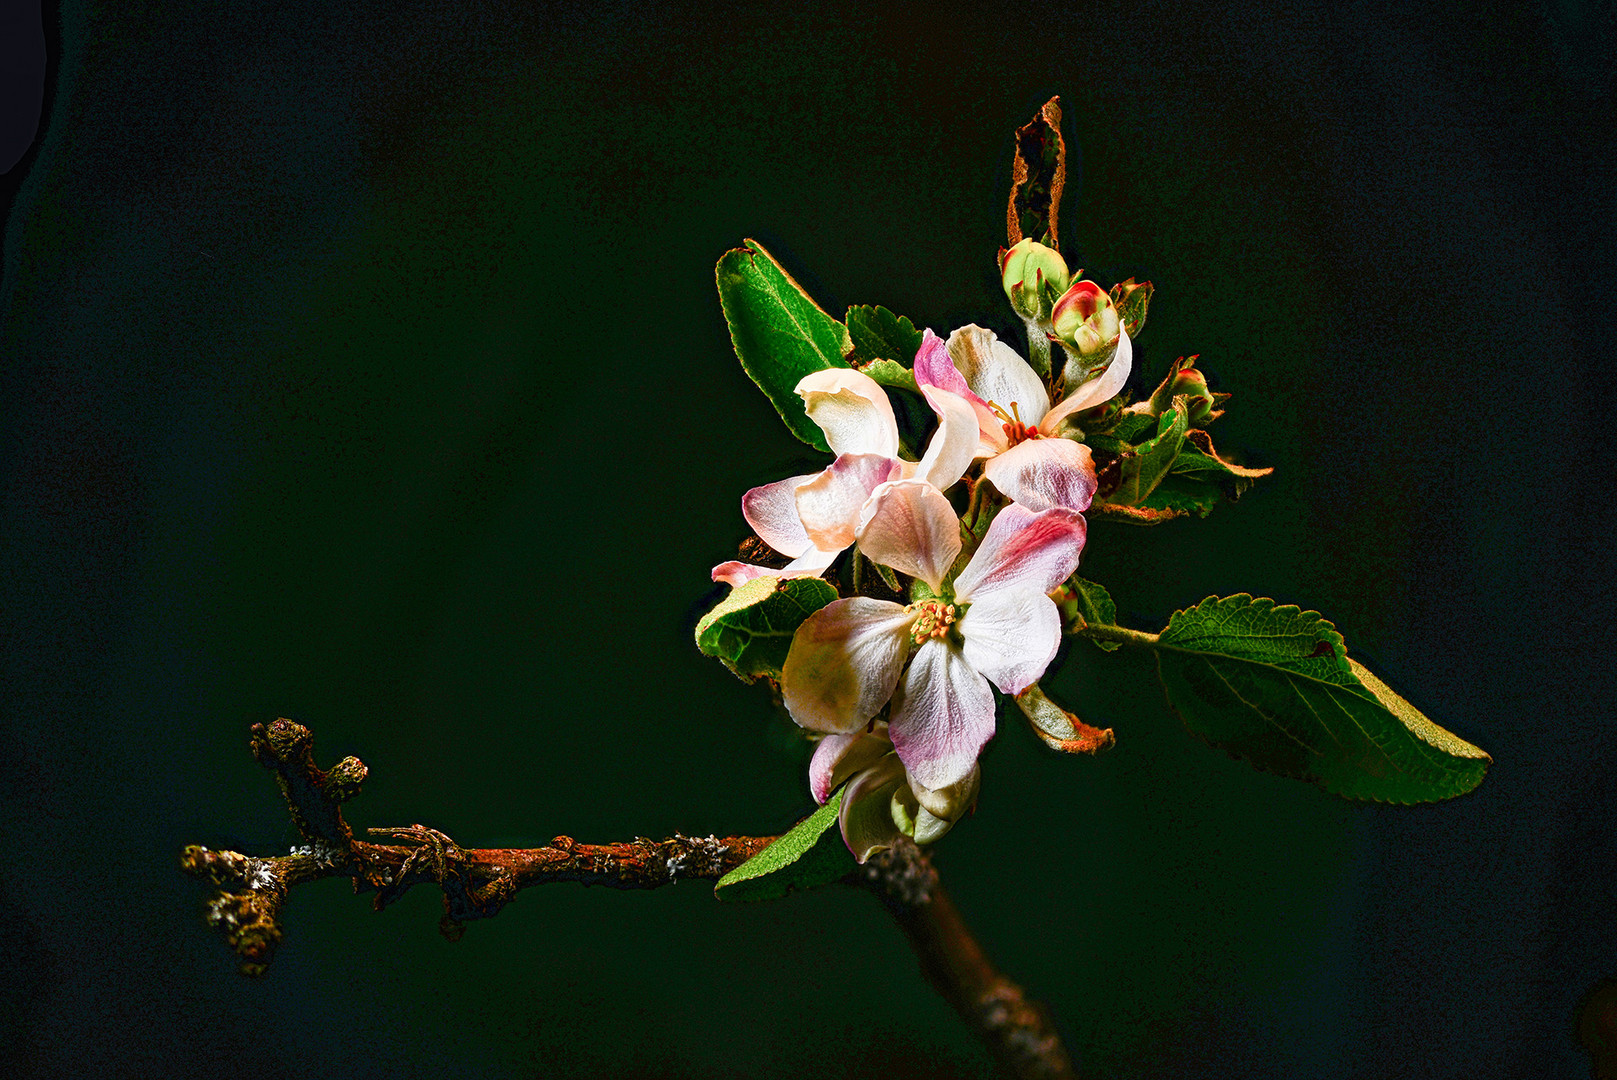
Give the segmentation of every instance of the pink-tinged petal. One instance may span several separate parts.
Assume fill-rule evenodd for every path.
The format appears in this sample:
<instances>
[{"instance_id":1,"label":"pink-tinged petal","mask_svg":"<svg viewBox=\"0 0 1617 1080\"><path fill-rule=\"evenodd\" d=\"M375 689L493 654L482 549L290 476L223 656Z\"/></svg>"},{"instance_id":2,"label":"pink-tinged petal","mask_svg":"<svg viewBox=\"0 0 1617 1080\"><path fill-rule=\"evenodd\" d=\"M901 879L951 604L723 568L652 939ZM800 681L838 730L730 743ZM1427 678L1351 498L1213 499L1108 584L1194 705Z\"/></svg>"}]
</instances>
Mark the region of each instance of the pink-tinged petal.
<instances>
[{"instance_id":1,"label":"pink-tinged petal","mask_svg":"<svg viewBox=\"0 0 1617 1080\"><path fill-rule=\"evenodd\" d=\"M933 386L963 397L972 396L966 381L950 357L947 343L929 328L923 331L923 340L914 362L913 371L919 387Z\"/></svg>"},{"instance_id":2,"label":"pink-tinged petal","mask_svg":"<svg viewBox=\"0 0 1617 1080\"><path fill-rule=\"evenodd\" d=\"M1078 387L1045 415L1038 425L1040 430L1047 435L1054 433L1065 418L1074 412L1101 404L1116 396L1121 390L1132 369L1132 345L1126 331L1120 330L1117 349L1111 362L1101 374Z\"/></svg>"},{"instance_id":3,"label":"pink-tinged petal","mask_svg":"<svg viewBox=\"0 0 1617 1080\"><path fill-rule=\"evenodd\" d=\"M1085 519L1075 510L1055 507L1036 514L1013 502L1002 509L992 522L977 551L955 582L956 598L963 602L979 601L995 592L1016 588L1047 594L1068 579L1076 567L1086 537Z\"/></svg>"},{"instance_id":4,"label":"pink-tinged petal","mask_svg":"<svg viewBox=\"0 0 1617 1080\"><path fill-rule=\"evenodd\" d=\"M892 847L903 835L896 824L890 809L893 794L904 781L904 769L894 755L855 776L847 787L839 813L839 823L845 843L857 861L862 864L873 854Z\"/></svg>"},{"instance_id":5,"label":"pink-tinged petal","mask_svg":"<svg viewBox=\"0 0 1617 1080\"><path fill-rule=\"evenodd\" d=\"M875 488L898 474L899 466L895 459L874 454L842 454L830 467L795 488L796 511L807 538L816 548L839 551L854 543L861 510Z\"/></svg>"},{"instance_id":6,"label":"pink-tinged petal","mask_svg":"<svg viewBox=\"0 0 1617 1080\"><path fill-rule=\"evenodd\" d=\"M886 724L878 724L878 733L862 731L848 735L827 735L816 747L809 766L809 779L811 792L818 803L824 804L835 789L856 773L872 766L893 751L890 741L886 736Z\"/></svg>"},{"instance_id":7,"label":"pink-tinged petal","mask_svg":"<svg viewBox=\"0 0 1617 1080\"><path fill-rule=\"evenodd\" d=\"M853 369L831 368L812 373L799 381L795 390L804 400L808 416L822 429L833 454L871 454L891 458L898 457L899 436L895 415L885 391L870 377Z\"/></svg>"},{"instance_id":8,"label":"pink-tinged petal","mask_svg":"<svg viewBox=\"0 0 1617 1080\"><path fill-rule=\"evenodd\" d=\"M910 630L916 616L900 604L864 597L836 600L807 618L796 630L782 670L781 686L784 702L791 716L802 727L832 734L849 734L861 729L890 698L911 645Z\"/></svg>"},{"instance_id":9,"label":"pink-tinged petal","mask_svg":"<svg viewBox=\"0 0 1617 1080\"><path fill-rule=\"evenodd\" d=\"M932 640L919 647L894 696L889 732L898 754L912 777L927 789L944 789L969 775L983 746L995 732L994 698L987 680L972 669L958 650L945 640Z\"/></svg>"},{"instance_id":10,"label":"pink-tinged petal","mask_svg":"<svg viewBox=\"0 0 1617 1080\"><path fill-rule=\"evenodd\" d=\"M873 492L865 508L858 532L859 549L872 560L923 580L936 592L941 586L943 578L961 551L960 524L948 499L932 485L920 479L901 480L884 483Z\"/></svg>"},{"instance_id":11,"label":"pink-tinged petal","mask_svg":"<svg viewBox=\"0 0 1617 1080\"><path fill-rule=\"evenodd\" d=\"M803 484L816 478L820 474L807 474L750 489L742 498L743 516L756 533L769 547L783 555L794 558L804 553L812 544L801 522L796 504L796 491Z\"/></svg>"},{"instance_id":12,"label":"pink-tinged petal","mask_svg":"<svg viewBox=\"0 0 1617 1080\"><path fill-rule=\"evenodd\" d=\"M1007 444L1001 421L989 405L973 392L949 355L948 344L927 328L913 368L918 385L925 394L929 386L964 399L971 407L978 426L978 445L973 457L986 457L1003 450ZM928 395L929 402L934 400Z\"/></svg>"},{"instance_id":13,"label":"pink-tinged petal","mask_svg":"<svg viewBox=\"0 0 1617 1080\"><path fill-rule=\"evenodd\" d=\"M1089 506L1098 485L1090 448L1080 443L1060 437L1030 439L985 462L982 473L1002 494L1026 508L1035 512L1057 506L1083 511Z\"/></svg>"},{"instance_id":14,"label":"pink-tinged petal","mask_svg":"<svg viewBox=\"0 0 1617 1080\"><path fill-rule=\"evenodd\" d=\"M939 425L912 475L931 484L941 490L947 489L960 479L979 451L979 424L972 405L959 395L927 385L921 391L939 418Z\"/></svg>"},{"instance_id":15,"label":"pink-tinged petal","mask_svg":"<svg viewBox=\"0 0 1617 1080\"><path fill-rule=\"evenodd\" d=\"M732 560L718 565L712 570L712 581L725 582L734 586L743 584L758 577L769 576L783 578L819 576L834 562L842 549L825 551L810 547L805 553L781 568L774 568Z\"/></svg>"},{"instance_id":16,"label":"pink-tinged petal","mask_svg":"<svg viewBox=\"0 0 1617 1080\"><path fill-rule=\"evenodd\" d=\"M986 595L971 605L959 623L962 655L969 664L1006 694L1019 694L1039 679L1057 652L1061 636L1061 619L1055 604L1045 594L1028 589L1011 589Z\"/></svg>"},{"instance_id":17,"label":"pink-tinged petal","mask_svg":"<svg viewBox=\"0 0 1617 1080\"><path fill-rule=\"evenodd\" d=\"M712 569L711 576L713 581L727 583L733 586L738 586L757 577L768 575L778 575L778 571L771 568L734 560L719 564Z\"/></svg>"},{"instance_id":18,"label":"pink-tinged petal","mask_svg":"<svg viewBox=\"0 0 1617 1080\"><path fill-rule=\"evenodd\" d=\"M956 367L976 396L999 407L1008 415L1019 417L1023 426L1036 425L1049 409L1049 397L1043 381L1011 347L1000 341L992 331L971 324L954 331L949 338L948 349Z\"/></svg>"}]
</instances>

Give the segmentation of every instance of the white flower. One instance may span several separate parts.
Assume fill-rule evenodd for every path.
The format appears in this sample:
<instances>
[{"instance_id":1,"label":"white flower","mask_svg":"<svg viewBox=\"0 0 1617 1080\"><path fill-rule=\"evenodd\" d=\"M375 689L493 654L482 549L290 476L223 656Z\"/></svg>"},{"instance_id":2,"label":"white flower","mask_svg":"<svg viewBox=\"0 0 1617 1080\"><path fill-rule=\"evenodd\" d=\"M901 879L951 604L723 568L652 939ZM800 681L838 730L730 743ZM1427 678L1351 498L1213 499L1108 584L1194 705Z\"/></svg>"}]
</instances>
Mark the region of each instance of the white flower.
<instances>
[{"instance_id":1,"label":"white flower","mask_svg":"<svg viewBox=\"0 0 1617 1080\"><path fill-rule=\"evenodd\" d=\"M870 498L888 482L905 479L945 489L957 481L971 462L977 438L975 418L966 400L930 387L923 391L940 417L940 424L920 463L898 459L899 433L893 410L884 390L870 377L854 369L832 368L809 374L796 385L810 418L822 429L836 460L820 473L797 476L749 490L742 499L743 515L762 541L793 561L780 570L732 560L713 568L713 580L738 585L759 576L816 576L824 572L842 551L859 540Z\"/></svg>"},{"instance_id":2,"label":"white flower","mask_svg":"<svg viewBox=\"0 0 1617 1080\"><path fill-rule=\"evenodd\" d=\"M782 697L793 719L803 727L841 737L858 734L890 699L889 732L896 753L918 790L944 791L968 780L995 725L992 684L1007 694L1018 694L1039 679L1059 648L1061 616L1047 594L1066 581L1076 567L1085 537L1085 519L1071 508L1055 507L1036 513L1016 504L1006 506L992 522L974 556L952 584L943 580L962 548L958 522L947 500L932 485L897 480L876 495L859 543L869 557L927 582L936 598L905 605L861 596L835 601L810 616L796 631L782 671Z\"/></svg>"},{"instance_id":3,"label":"white flower","mask_svg":"<svg viewBox=\"0 0 1617 1080\"><path fill-rule=\"evenodd\" d=\"M983 475L1005 496L1035 512L1059 505L1080 511L1088 507L1096 489L1095 472L1089 449L1081 443L1055 435L1063 420L1074 412L1101 404L1119 393L1132 366L1132 346L1126 332L1119 330L1117 350L1108 367L1052 407L1044 382L1014 350L985 328L970 325L954 330L946 343L927 329L913 369L916 379L936 409L941 394L969 403L980 430L974 457L984 458Z\"/></svg>"},{"instance_id":4,"label":"white flower","mask_svg":"<svg viewBox=\"0 0 1617 1080\"><path fill-rule=\"evenodd\" d=\"M909 776L893 748L885 722L877 721L850 735L826 735L817 746L810 764L810 788L817 802L824 804L838 787L847 783L839 813L839 823L846 845L861 864L872 854L891 847L901 834L925 845L940 839L975 802L980 780L980 769L974 767L965 779L943 790L928 789Z\"/></svg>"}]
</instances>

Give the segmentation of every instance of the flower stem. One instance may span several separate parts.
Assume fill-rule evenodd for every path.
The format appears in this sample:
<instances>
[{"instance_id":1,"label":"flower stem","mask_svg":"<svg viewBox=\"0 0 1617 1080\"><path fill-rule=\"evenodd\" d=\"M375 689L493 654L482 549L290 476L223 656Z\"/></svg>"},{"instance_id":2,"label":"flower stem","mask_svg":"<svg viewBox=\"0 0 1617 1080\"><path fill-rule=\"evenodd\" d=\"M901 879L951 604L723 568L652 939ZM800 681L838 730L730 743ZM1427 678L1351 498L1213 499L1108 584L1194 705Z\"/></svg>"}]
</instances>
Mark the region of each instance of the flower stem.
<instances>
[{"instance_id":1,"label":"flower stem","mask_svg":"<svg viewBox=\"0 0 1617 1080\"><path fill-rule=\"evenodd\" d=\"M1160 635L1135 630L1115 625L1091 623L1086 623L1083 628L1075 632L1079 636L1084 636L1100 640L1111 641L1137 646L1157 647Z\"/></svg>"},{"instance_id":2,"label":"flower stem","mask_svg":"<svg viewBox=\"0 0 1617 1080\"><path fill-rule=\"evenodd\" d=\"M1049 338L1037 322L1024 319L1027 333L1029 358L1030 365L1039 376L1048 381L1051 374L1051 352Z\"/></svg>"}]
</instances>

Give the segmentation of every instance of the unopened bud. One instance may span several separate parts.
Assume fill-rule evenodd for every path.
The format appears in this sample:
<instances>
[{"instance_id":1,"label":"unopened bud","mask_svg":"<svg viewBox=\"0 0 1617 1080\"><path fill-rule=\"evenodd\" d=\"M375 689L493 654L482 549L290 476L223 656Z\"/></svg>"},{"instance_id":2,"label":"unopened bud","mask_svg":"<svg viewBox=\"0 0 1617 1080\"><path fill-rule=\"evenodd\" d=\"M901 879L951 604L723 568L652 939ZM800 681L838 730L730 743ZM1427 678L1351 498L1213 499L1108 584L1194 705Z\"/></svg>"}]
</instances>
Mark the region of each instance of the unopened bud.
<instances>
[{"instance_id":1,"label":"unopened bud","mask_svg":"<svg viewBox=\"0 0 1617 1080\"><path fill-rule=\"evenodd\" d=\"M1008 250L1001 249L1000 260L1003 287L1013 307L1024 320L1039 322L1049 318L1054 300L1067 290L1070 275L1067 265L1058 251L1025 237Z\"/></svg>"},{"instance_id":2,"label":"unopened bud","mask_svg":"<svg viewBox=\"0 0 1617 1080\"><path fill-rule=\"evenodd\" d=\"M1072 284L1054 305L1051 316L1052 329L1056 338L1085 361L1105 359L1116 344L1119 336L1120 322L1116 306L1111 297L1093 281L1079 281Z\"/></svg>"},{"instance_id":3,"label":"unopened bud","mask_svg":"<svg viewBox=\"0 0 1617 1080\"><path fill-rule=\"evenodd\" d=\"M1177 361L1149 398L1133 406L1133 410L1159 416L1170 409L1175 399L1182 396L1186 398L1188 407L1187 417L1192 426L1203 426L1222 414L1217 404L1228 395L1216 395L1209 388L1204 374L1194 366L1197 358L1193 356Z\"/></svg>"}]
</instances>

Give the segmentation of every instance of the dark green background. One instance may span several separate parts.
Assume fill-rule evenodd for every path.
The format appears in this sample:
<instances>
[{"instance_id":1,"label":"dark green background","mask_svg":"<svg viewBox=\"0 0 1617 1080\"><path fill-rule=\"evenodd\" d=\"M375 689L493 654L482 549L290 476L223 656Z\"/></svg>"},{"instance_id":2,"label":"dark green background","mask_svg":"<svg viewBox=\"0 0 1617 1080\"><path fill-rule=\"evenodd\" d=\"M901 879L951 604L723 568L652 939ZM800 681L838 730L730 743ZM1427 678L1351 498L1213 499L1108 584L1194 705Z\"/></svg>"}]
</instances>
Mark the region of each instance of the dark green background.
<instances>
[{"instance_id":1,"label":"dark green background","mask_svg":"<svg viewBox=\"0 0 1617 1080\"><path fill-rule=\"evenodd\" d=\"M1075 149L1062 235L1072 261L1106 283L1135 274L1157 284L1134 390L1189 352L1236 398L1213 434L1277 474L1207 520L1144 530L1094 524L1083 564L1143 629L1207 594L1252 591L1322 610L1385 681L1497 760L1477 794L1425 809L1349 805L1206 750L1167 713L1148 658L1075 649L1048 687L1119 740L1103 758L1060 759L1012 724L988 749L981 809L939 848L937 863L992 954L1055 1012L1088 1077L1503 1077L1584 1075L1570 1025L1579 995L1617 967L1610 542L1614 199L1612 6L1130 5L988 12L709 6L698 16L633 5L63 5L52 106L5 235L3 582L5 1055L24 1075L449 1076L983 1076L990 1059L924 984L899 934L868 896L834 888L759 907L718 905L702 883L642 894L545 887L446 945L427 888L379 916L337 882L297 890L269 977L246 982L199 917L202 889L174 868L185 842L274 853L295 840L270 780L245 753L246 726L282 714L313 725L324 760L356 752L372 767L355 825L430 824L476 846L781 829L808 810L804 747L765 701L691 646L710 566L734 553L742 490L824 462L791 439L733 359L713 288L713 261L747 235L768 244L828 308L880 302L942 332L969 320L1013 329L995 274L1013 129L1059 92Z\"/></svg>"}]
</instances>

